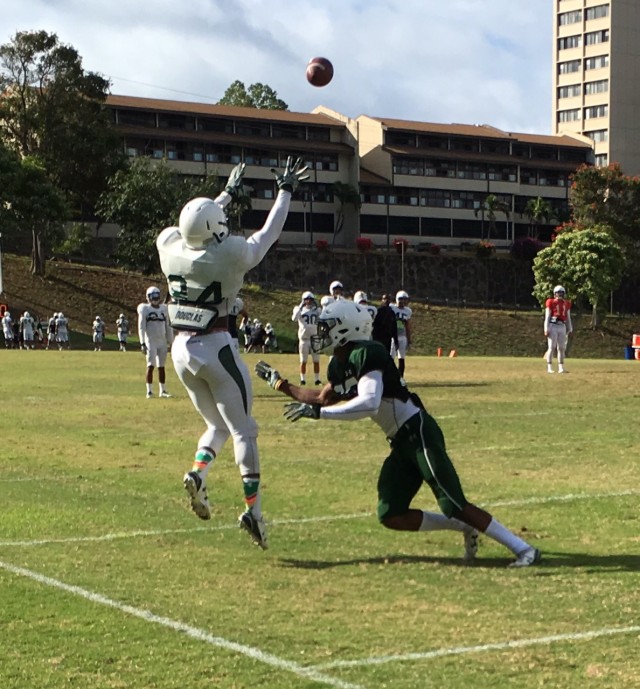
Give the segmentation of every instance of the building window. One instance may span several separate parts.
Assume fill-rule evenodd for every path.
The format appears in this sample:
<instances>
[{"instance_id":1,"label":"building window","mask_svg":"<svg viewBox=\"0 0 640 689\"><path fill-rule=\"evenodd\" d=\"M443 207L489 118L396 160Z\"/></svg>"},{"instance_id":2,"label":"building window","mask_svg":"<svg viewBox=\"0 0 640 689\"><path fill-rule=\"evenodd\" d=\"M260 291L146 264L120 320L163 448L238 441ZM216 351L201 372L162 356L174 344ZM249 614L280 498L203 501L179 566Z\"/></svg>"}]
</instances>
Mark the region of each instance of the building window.
<instances>
[{"instance_id":1,"label":"building window","mask_svg":"<svg viewBox=\"0 0 640 689\"><path fill-rule=\"evenodd\" d=\"M487 177L491 181L500 181L517 182L517 170L515 167L507 166L500 166L488 165Z\"/></svg>"},{"instance_id":2,"label":"building window","mask_svg":"<svg viewBox=\"0 0 640 689\"><path fill-rule=\"evenodd\" d=\"M609 81L610 80L606 79L594 81L584 83L584 91L585 95L590 95L607 92L609 89Z\"/></svg>"},{"instance_id":3,"label":"building window","mask_svg":"<svg viewBox=\"0 0 640 689\"><path fill-rule=\"evenodd\" d=\"M197 128L200 131L209 131L227 133L233 133L234 130L233 121L228 119L220 118L198 117Z\"/></svg>"},{"instance_id":4,"label":"building window","mask_svg":"<svg viewBox=\"0 0 640 689\"><path fill-rule=\"evenodd\" d=\"M604 104L585 108L584 111L584 119L590 119L604 117L608 116L608 105Z\"/></svg>"},{"instance_id":5,"label":"building window","mask_svg":"<svg viewBox=\"0 0 640 689\"><path fill-rule=\"evenodd\" d=\"M557 122L564 122L579 121L581 118L581 113L579 108L575 109L563 110L558 111L557 116Z\"/></svg>"},{"instance_id":6,"label":"building window","mask_svg":"<svg viewBox=\"0 0 640 689\"><path fill-rule=\"evenodd\" d=\"M579 72L581 68L581 60L577 59L579 60L574 60L563 62L558 63L558 74L566 74Z\"/></svg>"},{"instance_id":7,"label":"building window","mask_svg":"<svg viewBox=\"0 0 640 689\"><path fill-rule=\"evenodd\" d=\"M323 127L309 127L307 131L307 137L309 141L323 141L327 142L330 141L330 129Z\"/></svg>"},{"instance_id":8,"label":"building window","mask_svg":"<svg viewBox=\"0 0 640 689\"><path fill-rule=\"evenodd\" d=\"M593 7L587 8L585 13L585 17L587 21L601 18L609 16L609 4L603 4Z\"/></svg>"},{"instance_id":9,"label":"building window","mask_svg":"<svg viewBox=\"0 0 640 689\"><path fill-rule=\"evenodd\" d=\"M117 120L118 124L123 125L146 127L156 127L156 117L155 113L147 111L125 110L117 110Z\"/></svg>"},{"instance_id":10,"label":"building window","mask_svg":"<svg viewBox=\"0 0 640 689\"><path fill-rule=\"evenodd\" d=\"M609 40L609 29L599 31L589 32L585 34L585 45L593 45L610 41Z\"/></svg>"},{"instance_id":11,"label":"building window","mask_svg":"<svg viewBox=\"0 0 640 689\"><path fill-rule=\"evenodd\" d=\"M306 138L306 131L304 126L287 125L279 124L274 124L272 127L272 138L279 138L303 140Z\"/></svg>"},{"instance_id":12,"label":"building window","mask_svg":"<svg viewBox=\"0 0 640 689\"><path fill-rule=\"evenodd\" d=\"M558 99L576 97L581 95L581 84L574 84L572 85L558 87L557 94L558 92Z\"/></svg>"},{"instance_id":13,"label":"building window","mask_svg":"<svg viewBox=\"0 0 640 689\"><path fill-rule=\"evenodd\" d=\"M451 195L449 191L428 189L420 192L420 206L437 207L450 207L451 203L450 199Z\"/></svg>"},{"instance_id":14,"label":"building window","mask_svg":"<svg viewBox=\"0 0 640 689\"><path fill-rule=\"evenodd\" d=\"M606 154L599 154L595 155L595 165L600 167L607 166L608 164L608 155Z\"/></svg>"},{"instance_id":15,"label":"building window","mask_svg":"<svg viewBox=\"0 0 640 689\"><path fill-rule=\"evenodd\" d=\"M581 46L581 35L572 35L574 36L569 36L558 39L558 50L563 50L568 49L577 48Z\"/></svg>"},{"instance_id":16,"label":"building window","mask_svg":"<svg viewBox=\"0 0 640 689\"><path fill-rule=\"evenodd\" d=\"M585 63L584 67L585 71L589 70L605 68L609 65L609 55L602 55L585 59Z\"/></svg>"},{"instance_id":17,"label":"building window","mask_svg":"<svg viewBox=\"0 0 640 689\"><path fill-rule=\"evenodd\" d=\"M608 129L601 129L599 130L585 131L584 135L590 138L595 142L604 142L608 141Z\"/></svg>"},{"instance_id":18,"label":"building window","mask_svg":"<svg viewBox=\"0 0 640 689\"><path fill-rule=\"evenodd\" d=\"M572 11L563 13L558 15L558 24L561 26L577 23L582 21L582 14L581 10Z\"/></svg>"},{"instance_id":19,"label":"building window","mask_svg":"<svg viewBox=\"0 0 640 689\"><path fill-rule=\"evenodd\" d=\"M417 144L417 139L416 134L399 131L388 131L385 136L385 144L390 145L413 147L415 148Z\"/></svg>"},{"instance_id":20,"label":"building window","mask_svg":"<svg viewBox=\"0 0 640 689\"><path fill-rule=\"evenodd\" d=\"M423 159L411 158L407 158L403 159L393 159L393 172L396 174L415 175L424 176L425 161Z\"/></svg>"}]
</instances>

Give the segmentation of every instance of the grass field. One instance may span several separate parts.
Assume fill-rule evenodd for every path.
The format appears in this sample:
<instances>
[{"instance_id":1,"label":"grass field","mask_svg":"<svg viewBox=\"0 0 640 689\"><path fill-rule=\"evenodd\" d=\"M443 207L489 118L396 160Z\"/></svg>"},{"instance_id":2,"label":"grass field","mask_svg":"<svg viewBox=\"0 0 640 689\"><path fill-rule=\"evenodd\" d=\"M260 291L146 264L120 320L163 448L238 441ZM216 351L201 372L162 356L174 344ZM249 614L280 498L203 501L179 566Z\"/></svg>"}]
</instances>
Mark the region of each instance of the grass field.
<instances>
[{"instance_id":1,"label":"grass field","mask_svg":"<svg viewBox=\"0 0 640 689\"><path fill-rule=\"evenodd\" d=\"M139 353L72 351L12 351L1 354L0 545L0 688L7 689L89 687L93 689L168 689L188 687L302 689L533 688L636 689L640 684L640 554L638 405L640 401L640 366L625 360L569 360L567 376L547 376L542 359L409 357L406 378L442 425L467 495L543 551L541 566L520 570L508 569L509 552L483 537L476 564L463 567L461 536L451 532L400 534L384 530L375 519L377 473L388 446L373 423L287 422L281 417L283 398L256 379L254 413L260 425L265 514L270 526L270 549L262 553L235 526L241 506L241 486L229 446L224 449L210 475L213 521L202 523L188 510L181 481L203 427L169 365L169 399L144 399L144 361ZM266 357L286 376L296 380L297 361L293 354ZM416 507L436 508L430 492L420 492ZM251 370L259 355L244 355Z\"/></svg>"}]
</instances>

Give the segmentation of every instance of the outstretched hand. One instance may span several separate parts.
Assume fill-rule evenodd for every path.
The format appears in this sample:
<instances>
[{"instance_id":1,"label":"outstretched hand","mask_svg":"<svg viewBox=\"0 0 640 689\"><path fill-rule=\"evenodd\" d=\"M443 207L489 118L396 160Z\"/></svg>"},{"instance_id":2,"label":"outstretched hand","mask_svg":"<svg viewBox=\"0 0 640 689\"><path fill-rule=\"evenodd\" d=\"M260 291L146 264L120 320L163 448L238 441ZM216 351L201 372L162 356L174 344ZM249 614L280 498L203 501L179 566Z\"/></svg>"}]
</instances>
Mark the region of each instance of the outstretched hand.
<instances>
[{"instance_id":1,"label":"outstretched hand","mask_svg":"<svg viewBox=\"0 0 640 689\"><path fill-rule=\"evenodd\" d=\"M278 371L270 366L269 364L263 361L258 361L255 366L255 371L258 376L259 377L267 382L273 390L278 390L283 381L283 380Z\"/></svg>"},{"instance_id":2,"label":"outstretched hand","mask_svg":"<svg viewBox=\"0 0 640 689\"><path fill-rule=\"evenodd\" d=\"M225 190L229 194L235 198L242 187L242 183L245 169L245 163L240 163L234 167L229 176Z\"/></svg>"},{"instance_id":3,"label":"outstretched hand","mask_svg":"<svg viewBox=\"0 0 640 689\"><path fill-rule=\"evenodd\" d=\"M275 169L271 167L271 171L275 176L277 185L280 190L284 190L292 193L298 187L300 183L309 179L308 168L299 157L293 161L292 157L288 156L284 171L280 173Z\"/></svg>"},{"instance_id":4,"label":"outstretched hand","mask_svg":"<svg viewBox=\"0 0 640 689\"><path fill-rule=\"evenodd\" d=\"M294 422L304 417L314 419L316 420L320 418L320 404L309 404L298 402L292 402L285 405L285 410L283 413L286 419L292 422Z\"/></svg>"}]
</instances>

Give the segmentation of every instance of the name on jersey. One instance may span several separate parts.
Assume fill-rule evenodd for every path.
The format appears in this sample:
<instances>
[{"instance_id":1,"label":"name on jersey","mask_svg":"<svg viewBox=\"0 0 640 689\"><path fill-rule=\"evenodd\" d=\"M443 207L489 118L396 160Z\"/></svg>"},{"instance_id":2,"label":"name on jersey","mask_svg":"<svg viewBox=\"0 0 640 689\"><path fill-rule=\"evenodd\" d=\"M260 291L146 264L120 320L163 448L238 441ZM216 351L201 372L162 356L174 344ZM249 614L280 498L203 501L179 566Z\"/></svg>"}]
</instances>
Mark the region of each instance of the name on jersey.
<instances>
[{"instance_id":1,"label":"name on jersey","mask_svg":"<svg viewBox=\"0 0 640 689\"><path fill-rule=\"evenodd\" d=\"M218 311L215 309L206 309L193 306L180 305L176 304L168 304L169 318L172 327L178 330L190 330L205 331L218 317Z\"/></svg>"}]
</instances>

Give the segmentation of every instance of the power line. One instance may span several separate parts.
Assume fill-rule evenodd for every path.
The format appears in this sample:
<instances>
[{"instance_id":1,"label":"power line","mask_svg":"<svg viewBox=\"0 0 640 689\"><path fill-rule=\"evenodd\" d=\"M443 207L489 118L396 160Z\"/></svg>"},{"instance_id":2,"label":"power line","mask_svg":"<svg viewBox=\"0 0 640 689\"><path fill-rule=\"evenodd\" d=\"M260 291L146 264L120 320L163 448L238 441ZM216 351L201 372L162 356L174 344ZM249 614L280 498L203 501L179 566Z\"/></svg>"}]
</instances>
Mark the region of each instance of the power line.
<instances>
[{"instance_id":1,"label":"power line","mask_svg":"<svg viewBox=\"0 0 640 689\"><path fill-rule=\"evenodd\" d=\"M191 96L207 100L216 101L217 99L210 96L199 94L178 90L138 81L115 76L111 76L107 75L110 80L117 80L149 87L152 88Z\"/></svg>"}]
</instances>

